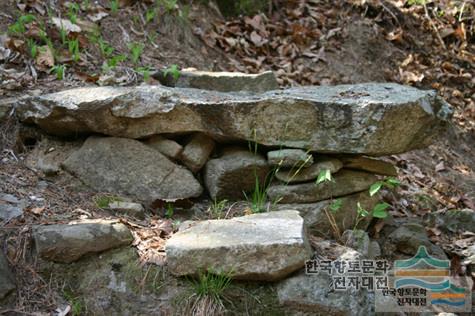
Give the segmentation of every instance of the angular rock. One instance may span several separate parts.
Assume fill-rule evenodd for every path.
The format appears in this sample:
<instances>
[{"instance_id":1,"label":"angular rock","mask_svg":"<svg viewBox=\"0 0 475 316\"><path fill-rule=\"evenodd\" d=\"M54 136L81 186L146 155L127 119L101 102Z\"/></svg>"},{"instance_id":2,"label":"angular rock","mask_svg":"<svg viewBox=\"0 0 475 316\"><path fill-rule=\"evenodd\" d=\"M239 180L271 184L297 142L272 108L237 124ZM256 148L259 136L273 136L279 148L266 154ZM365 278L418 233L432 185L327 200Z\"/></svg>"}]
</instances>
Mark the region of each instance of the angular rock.
<instances>
[{"instance_id":1,"label":"angular rock","mask_svg":"<svg viewBox=\"0 0 475 316\"><path fill-rule=\"evenodd\" d=\"M7 259L5 257L3 253L4 252L0 250L0 301L4 298L9 294L16 289L15 280L13 275L8 265Z\"/></svg>"},{"instance_id":2,"label":"angular rock","mask_svg":"<svg viewBox=\"0 0 475 316\"><path fill-rule=\"evenodd\" d=\"M460 210L455 210L439 211L434 213L430 213L426 221L428 225L440 227L442 229L453 233L466 231L475 233L475 211L471 209L464 209Z\"/></svg>"},{"instance_id":3,"label":"angular rock","mask_svg":"<svg viewBox=\"0 0 475 316\"><path fill-rule=\"evenodd\" d=\"M374 259L380 257L382 253L381 250L381 248L378 242L376 241L371 241L369 247L368 258L370 259Z\"/></svg>"},{"instance_id":4,"label":"angular rock","mask_svg":"<svg viewBox=\"0 0 475 316\"><path fill-rule=\"evenodd\" d=\"M327 158L316 161L314 164L307 168L293 168L290 170L279 170L275 175L277 179L286 183L296 183L309 181L316 180L319 174L323 170L329 170L332 174L337 172L344 166L339 159L333 158Z\"/></svg>"},{"instance_id":5,"label":"angular rock","mask_svg":"<svg viewBox=\"0 0 475 316\"><path fill-rule=\"evenodd\" d=\"M299 149L279 149L281 150L269 151L267 154L267 159L269 164L273 166L297 168L300 167L310 167L313 163L313 156L303 150Z\"/></svg>"},{"instance_id":6,"label":"angular rock","mask_svg":"<svg viewBox=\"0 0 475 316\"><path fill-rule=\"evenodd\" d=\"M24 200L20 200L13 195L0 192L0 220L7 222L14 218L19 217L23 215L23 211L26 206L26 202Z\"/></svg>"},{"instance_id":7,"label":"angular rock","mask_svg":"<svg viewBox=\"0 0 475 316\"><path fill-rule=\"evenodd\" d=\"M213 139L201 133L196 133L191 139L184 148L180 158L183 163L194 173L198 172L204 166L208 159L215 146L215 143Z\"/></svg>"},{"instance_id":8,"label":"angular rock","mask_svg":"<svg viewBox=\"0 0 475 316\"><path fill-rule=\"evenodd\" d=\"M229 148L224 151L222 156L218 158L209 160L205 167L204 174L204 181L207 189L212 199L243 199L244 195L242 191L247 192L253 189L257 178L260 184L264 184L269 168L266 161L261 155L251 153L247 150L239 148Z\"/></svg>"},{"instance_id":9,"label":"angular rock","mask_svg":"<svg viewBox=\"0 0 475 316\"><path fill-rule=\"evenodd\" d=\"M155 135L143 142L150 147L158 151L167 157L173 159L178 159L181 154L183 150L183 147L175 141L167 139L159 135Z\"/></svg>"},{"instance_id":10,"label":"angular rock","mask_svg":"<svg viewBox=\"0 0 475 316\"><path fill-rule=\"evenodd\" d=\"M116 201L114 202L113 202L108 205L108 209L109 209L115 212L131 216L139 219L143 219L145 216L144 212L144 208L141 204L137 203L129 202Z\"/></svg>"},{"instance_id":11,"label":"angular rock","mask_svg":"<svg viewBox=\"0 0 475 316\"><path fill-rule=\"evenodd\" d=\"M325 208L333 217L338 227L340 233L344 232L345 230L353 228L357 217L357 202L365 209L370 210L378 203L378 197L375 195L370 197L367 191L354 194L339 198L341 205L339 209L334 212L330 211L329 206L333 203L331 200L327 200L315 203L299 204L276 204L274 207L275 210L283 210L287 209L297 210L304 219L305 223L309 232L317 236L335 237L335 233L333 228L325 211ZM357 228L365 230L371 220L370 216L360 221Z\"/></svg>"},{"instance_id":12,"label":"angular rock","mask_svg":"<svg viewBox=\"0 0 475 316\"><path fill-rule=\"evenodd\" d=\"M169 88L161 86L117 87L86 87L20 100L17 111L22 121L36 124L51 134L75 136L79 134L97 133L114 136L132 138L143 138L157 134L202 132L217 140L237 140L254 141L263 145L299 148L326 153L349 153L376 156L400 153L413 149L425 147L445 131L453 109L432 91L426 91L391 83L365 83L353 85L300 87L279 91L271 91L257 95L249 93L224 93L183 88Z\"/></svg>"},{"instance_id":13,"label":"angular rock","mask_svg":"<svg viewBox=\"0 0 475 316\"><path fill-rule=\"evenodd\" d=\"M63 164L64 168L75 175L88 185L97 190L119 194L132 196L146 203L152 203L158 199L165 200L171 200L182 199L199 196L202 192L202 188L199 182L195 179L190 171L183 167L175 164L159 152L135 140L110 137L89 137L79 151L73 153Z\"/></svg>"},{"instance_id":14,"label":"angular rock","mask_svg":"<svg viewBox=\"0 0 475 316\"><path fill-rule=\"evenodd\" d=\"M101 252L110 249L128 245L132 242L133 238L128 228L123 224L116 221L96 220L82 220L84 221L74 222L67 224L60 224L34 227L33 232L33 236L37 252L42 258L46 260L64 263L69 263L75 261L88 254Z\"/></svg>"},{"instance_id":15,"label":"angular rock","mask_svg":"<svg viewBox=\"0 0 475 316\"><path fill-rule=\"evenodd\" d=\"M296 211L281 211L256 214L224 220L213 220L193 222L168 239L166 246L167 264L172 274L180 276L187 275L195 275L204 270L208 270L232 274L233 278L238 279L271 281L281 279L296 270L304 266L304 262L311 257L311 249L305 235L303 220Z\"/></svg>"},{"instance_id":16,"label":"angular rock","mask_svg":"<svg viewBox=\"0 0 475 316\"><path fill-rule=\"evenodd\" d=\"M366 190L375 182L377 181L377 177L371 174L364 172L342 169L332 177L334 181L330 182L324 182L317 184L314 182L300 184L286 185L279 184L277 185L271 185L268 189L267 193L271 201L275 201L279 203L310 203L338 197Z\"/></svg>"},{"instance_id":17,"label":"angular rock","mask_svg":"<svg viewBox=\"0 0 475 316\"><path fill-rule=\"evenodd\" d=\"M220 91L220 92L245 91L257 93L260 93L271 90L277 90L279 87L275 76L273 72L269 71L258 74L248 74L236 72L213 72L193 70L182 70L176 83L171 76L165 76L163 72L158 72L152 75L152 76L156 78L163 84L167 86L172 86L186 88L194 88L198 89Z\"/></svg>"},{"instance_id":18,"label":"angular rock","mask_svg":"<svg viewBox=\"0 0 475 316\"><path fill-rule=\"evenodd\" d=\"M360 170L382 175L393 176L397 176L397 170L393 164L380 160L367 157L340 157L341 161L342 161L345 168L352 169Z\"/></svg>"},{"instance_id":19,"label":"angular rock","mask_svg":"<svg viewBox=\"0 0 475 316\"><path fill-rule=\"evenodd\" d=\"M356 250L358 252L364 257L368 257L370 249L370 244L371 242L368 235L366 231L358 229L353 230L346 230L342 235L342 241L346 246Z\"/></svg>"},{"instance_id":20,"label":"angular rock","mask_svg":"<svg viewBox=\"0 0 475 316\"><path fill-rule=\"evenodd\" d=\"M416 223L406 223L391 233L385 241L383 248L385 254L387 255L394 256L396 252L400 253L407 256L412 256L416 254L420 246L425 246L430 254L436 258L446 260L447 257L443 249L431 242L428 237L424 226Z\"/></svg>"},{"instance_id":21,"label":"angular rock","mask_svg":"<svg viewBox=\"0 0 475 316\"><path fill-rule=\"evenodd\" d=\"M374 314L373 308L374 300L372 295L370 295L366 289L359 289L351 288L341 291L334 290L332 284L332 277L328 274L324 272L308 275L302 272L279 283L277 288L279 303L304 312L315 313L319 315L357 315L365 316ZM361 260L361 255L357 252L349 248L340 246L344 250L337 259L346 261Z\"/></svg>"}]
</instances>

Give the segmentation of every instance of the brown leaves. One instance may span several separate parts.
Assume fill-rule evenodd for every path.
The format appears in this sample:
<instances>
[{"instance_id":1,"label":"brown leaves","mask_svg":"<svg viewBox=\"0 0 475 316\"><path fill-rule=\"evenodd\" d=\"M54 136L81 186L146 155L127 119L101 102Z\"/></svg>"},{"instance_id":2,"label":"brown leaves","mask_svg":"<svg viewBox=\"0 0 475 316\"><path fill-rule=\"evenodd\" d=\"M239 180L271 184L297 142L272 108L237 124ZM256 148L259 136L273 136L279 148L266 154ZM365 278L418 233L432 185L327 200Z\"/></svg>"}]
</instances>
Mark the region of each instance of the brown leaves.
<instances>
[{"instance_id":1,"label":"brown leaves","mask_svg":"<svg viewBox=\"0 0 475 316\"><path fill-rule=\"evenodd\" d=\"M38 47L38 51L37 56L35 60L35 62L39 69L43 70L47 70L52 69L50 68L54 66L54 56L53 52L49 46L45 45L46 46L42 46Z\"/></svg>"}]
</instances>

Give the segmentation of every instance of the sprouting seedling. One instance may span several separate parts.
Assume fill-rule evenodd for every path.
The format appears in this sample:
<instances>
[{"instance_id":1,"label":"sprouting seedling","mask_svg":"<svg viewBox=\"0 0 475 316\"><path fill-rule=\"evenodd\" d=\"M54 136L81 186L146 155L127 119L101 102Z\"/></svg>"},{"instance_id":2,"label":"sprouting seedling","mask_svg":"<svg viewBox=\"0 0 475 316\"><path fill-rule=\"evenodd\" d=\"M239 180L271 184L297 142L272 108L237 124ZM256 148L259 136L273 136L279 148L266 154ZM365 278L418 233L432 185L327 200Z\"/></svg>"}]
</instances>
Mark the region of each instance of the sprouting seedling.
<instances>
[{"instance_id":1,"label":"sprouting seedling","mask_svg":"<svg viewBox=\"0 0 475 316\"><path fill-rule=\"evenodd\" d=\"M62 25L61 26L59 30L61 41L62 44L65 45L67 41L67 33L65 29L64 29Z\"/></svg>"},{"instance_id":2,"label":"sprouting seedling","mask_svg":"<svg viewBox=\"0 0 475 316\"><path fill-rule=\"evenodd\" d=\"M400 181L392 177L390 177L384 180L375 182L370 188L369 191L369 195L372 196L379 192L383 186L385 186L391 189L392 189L400 185Z\"/></svg>"},{"instance_id":3,"label":"sprouting seedling","mask_svg":"<svg viewBox=\"0 0 475 316\"><path fill-rule=\"evenodd\" d=\"M172 64L170 67L164 70L164 76L166 77L170 74L173 78L175 82L178 80L181 75L180 71L177 65L176 64Z\"/></svg>"},{"instance_id":4,"label":"sprouting seedling","mask_svg":"<svg viewBox=\"0 0 475 316\"><path fill-rule=\"evenodd\" d=\"M101 38L103 37L98 37L97 40L98 45L102 55L105 57L107 57L111 56L114 51L114 48L112 47L106 42Z\"/></svg>"},{"instance_id":5,"label":"sprouting seedling","mask_svg":"<svg viewBox=\"0 0 475 316\"><path fill-rule=\"evenodd\" d=\"M330 204L329 208L332 213L336 213L337 211L341 209L343 203L342 199L336 199Z\"/></svg>"},{"instance_id":6,"label":"sprouting seedling","mask_svg":"<svg viewBox=\"0 0 475 316\"><path fill-rule=\"evenodd\" d=\"M332 181L332 177L331 172L329 169L324 169L319 172L319 173L316 180L316 184L319 184L326 181L330 182Z\"/></svg>"},{"instance_id":7,"label":"sprouting seedling","mask_svg":"<svg viewBox=\"0 0 475 316\"><path fill-rule=\"evenodd\" d=\"M80 8L78 4L73 2L69 5L68 16L70 21L75 24L77 23L77 16L80 10Z\"/></svg>"},{"instance_id":8,"label":"sprouting seedling","mask_svg":"<svg viewBox=\"0 0 475 316\"><path fill-rule=\"evenodd\" d=\"M33 39L29 38L27 40L27 44L31 58L36 58L38 51L38 47L36 43Z\"/></svg>"},{"instance_id":9,"label":"sprouting seedling","mask_svg":"<svg viewBox=\"0 0 475 316\"><path fill-rule=\"evenodd\" d=\"M142 54L144 47L144 45L140 43L133 43L129 45L130 55L131 53L131 59L134 64L136 64L139 60Z\"/></svg>"},{"instance_id":10,"label":"sprouting seedling","mask_svg":"<svg viewBox=\"0 0 475 316\"><path fill-rule=\"evenodd\" d=\"M68 49L70 54L72 55L73 61L77 62L78 61L80 57L79 52L79 43L78 39L76 39L68 41Z\"/></svg>"},{"instance_id":11,"label":"sprouting seedling","mask_svg":"<svg viewBox=\"0 0 475 316\"><path fill-rule=\"evenodd\" d=\"M112 14L115 15L117 14L119 8L119 4L118 0L111 0L110 3L110 9Z\"/></svg>"},{"instance_id":12,"label":"sprouting seedling","mask_svg":"<svg viewBox=\"0 0 475 316\"><path fill-rule=\"evenodd\" d=\"M167 203L166 208L165 217L169 218L173 217L174 213L174 209L172 204L171 203Z\"/></svg>"},{"instance_id":13,"label":"sprouting seedling","mask_svg":"<svg viewBox=\"0 0 475 316\"><path fill-rule=\"evenodd\" d=\"M148 67L139 67L135 70L143 76L144 81L148 81L150 78L150 68Z\"/></svg>"},{"instance_id":14,"label":"sprouting seedling","mask_svg":"<svg viewBox=\"0 0 475 316\"><path fill-rule=\"evenodd\" d=\"M26 30L25 25L32 22L36 20L36 16L29 14L25 15L20 16L16 22L8 27L9 34L10 33L16 35L21 35L26 32Z\"/></svg>"},{"instance_id":15,"label":"sprouting seedling","mask_svg":"<svg viewBox=\"0 0 475 316\"><path fill-rule=\"evenodd\" d=\"M65 65L56 65L51 68L50 72L54 73L56 76L57 80L62 80L64 79L65 71Z\"/></svg>"},{"instance_id":16,"label":"sprouting seedling","mask_svg":"<svg viewBox=\"0 0 475 316\"><path fill-rule=\"evenodd\" d=\"M145 14L145 18L146 24L147 24L154 20L156 15L156 11L153 7L152 9L147 10Z\"/></svg>"}]
</instances>

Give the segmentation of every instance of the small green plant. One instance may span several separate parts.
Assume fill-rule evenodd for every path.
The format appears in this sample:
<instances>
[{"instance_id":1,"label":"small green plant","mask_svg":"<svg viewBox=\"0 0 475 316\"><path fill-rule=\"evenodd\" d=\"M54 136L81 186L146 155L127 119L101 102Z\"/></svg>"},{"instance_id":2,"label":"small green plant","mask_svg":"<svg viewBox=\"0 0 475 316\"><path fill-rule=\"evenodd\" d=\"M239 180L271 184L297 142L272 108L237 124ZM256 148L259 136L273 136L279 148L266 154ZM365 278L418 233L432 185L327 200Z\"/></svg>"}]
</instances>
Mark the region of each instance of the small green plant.
<instances>
[{"instance_id":1,"label":"small green plant","mask_svg":"<svg viewBox=\"0 0 475 316\"><path fill-rule=\"evenodd\" d=\"M68 43L68 50L72 57L75 62L79 61L80 57L79 52L79 43L78 39L73 39L75 40L69 40Z\"/></svg>"},{"instance_id":2,"label":"small green plant","mask_svg":"<svg viewBox=\"0 0 475 316\"><path fill-rule=\"evenodd\" d=\"M232 277L232 273L219 273L211 271L204 272L200 272L197 279L188 279L191 284L193 292L189 298L185 308L189 313L185 314L196 315L220 315L224 313L226 309L224 303L227 300L225 292L231 285Z\"/></svg>"},{"instance_id":3,"label":"small green plant","mask_svg":"<svg viewBox=\"0 0 475 316\"><path fill-rule=\"evenodd\" d=\"M225 199L223 200L218 200L214 199L210 205L208 209L208 212L212 218L219 219L224 218L223 213L227 206L228 202L229 201Z\"/></svg>"},{"instance_id":4,"label":"small green plant","mask_svg":"<svg viewBox=\"0 0 475 316\"><path fill-rule=\"evenodd\" d=\"M50 72L55 74L58 81L59 80L63 80L65 75L65 65L56 65L51 68Z\"/></svg>"},{"instance_id":5,"label":"small green plant","mask_svg":"<svg viewBox=\"0 0 475 316\"><path fill-rule=\"evenodd\" d=\"M257 174L255 174L254 188L249 197L245 192L244 194L246 199L251 205L251 209L253 213L258 213L266 211L267 195L267 185L264 183L260 184L259 178Z\"/></svg>"},{"instance_id":6,"label":"small green plant","mask_svg":"<svg viewBox=\"0 0 475 316\"><path fill-rule=\"evenodd\" d=\"M153 9L148 9L145 14L145 20L146 24L150 23L151 22L155 19L156 15L156 11L155 8L151 8Z\"/></svg>"},{"instance_id":7,"label":"small green plant","mask_svg":"<svg viewBox=\"0 0 475 316\"><path fill-rule=\"evenodd\" d=\"M90 0L83 0L81 4L81 5L83 9L83 10L88 11L90 6Z\"/></svg>"},{"instance_id":8,"label":"small green plant","mask_svg":"<svg viewBox=\"0 0 475 316\"><path fill-rule=\"evenodd\" d=\"M333 200L329 207L330 211L334 214L339 210L341 209L343 201L341 200L343 199L335 199L337 200Z\"/></svg>"},{"instance_id":9,"label":"small green plant","mask_svg":"<svg viewBox=\"0 0 475 316\"><path fill-rule=\"evenodd\" d=\"M370 196L372 196L376 194L378 192L384 187L386 187L390 189L394 189L396 187L400 185L400 181L392 177L390 177L385 179L384 180L375 182L370 188L369 191Z\"/></svg>"},{"instance_id":10,"label":"small green plant","mask_svg":"<svg viewBox=\"0 0 475 316\"><path fill-rule=\"evenodd\" d=\"M67 42L67 34L66 30L62 27L62 24L59 30L61 41L61 42L64 46Z\"/></svg>"},{"instance_id":11,"label":"small green plant","mask_svg":"<svg viewBox=\"0 0 475 316\"><path fill-rule=\"evenodd\" d=\"M29 38L27 40L27 44L28 48L31 58L36 58L38 51L38 47L36 43L33 39Z\"/></svg>"},{"instance_id":12,"label":"small green plant","mask_svg":"<svg viewBox=\"0 0 475 316\"><path fill-rule=\"evenodd\" d=\"M136 71L143 76L143 80L146 81L148 81L150 78L150 68L148 67L140 67L136 68Z\"/></svg>"},{"instance_id":13,"label":"small green plant","mask_svg":"<svg viewBox=\"0 0 475 316\"><path fill-rule=\"evenodd\" d=\"M106 64L108 68L107 70L114 68L121 62L125 61L127 56L120 54L118 55L113 56L108 59L107 60Z\"/></svg>"},{"instance_id":14,"label":"small green plant","mask_svg":"<svg viewBox=\"0 0 475 316\"><path fill-rule=\"evenodd\" d=\"M83 304L81 300L80 300L78 296L73 294L72 291L66 290L63 293L64 298L68 301L71 307L71 315L75 316L79 316L82 315L83 311Z\"/></svg>"},{"instance_id":15,"label":"small green plant","mask_svg":"<svg viewBox=\"0 0 475 316\"><path fill-rule=\"evenodd\" d=\"M317 177L316 182L317 185L323 182L327 182L326 181L330 182L332 181L332 177L331 172L329 169L324 169L320 171Z\"/></svg>"},{"instance_id":16,"label":"small green plant","mask_svg":"<svg viewBox=\"0 0 475 316\"><path fill-rule=\"evenodd\" d=\"M78 23L77 22L77 16L80 10L79 4L73 2L73 3L70 4L68 10L68 16L70 21L74 24Z\"/></svg>"},{"instance_id":17,"label":"small green plant","mask_svg":"<svg viewBox=\"0 0 475 316\"><path fill-rule=\"evenodd\" d=\"M178 12L178 16L181 22L186 23L189 21L189 17L191 9L190 5L182 5Z\"/></svg>"},{"instance_id":18,"label":"small green plant","mask_svg":"<svg viewBox=\"0 0 475 316\"><path fill-rule=\"evenodd\" d=\"M167 13L171 13L172 11L176 9L177 5L177 0L159 0L157 4L161 5L165 10Z\"/></svg>"},{"instance_id":19,"label":"small green plant","mask_svg":"<svg viewBox=\"0 0 475 316\"><path fill-rule=\"evenodd\" d=\"M107 195L101 195L96 197L95 197L94 201L97 207L100 208L108 208L111 203L115 202L119 202L124 201L119 197Z\"/></svg>"},{"instance_id":20,"label":"small green plant","mask_svg":"<svg viewBox=\"0 0 475 316\"><path fill-rule=\"evenodd\" d=\"M137 64L143 52L144 46L143 44L139 43L133 43L129 45L129 50L131 55L130 57L131 61L135 64Z\"/></svg>"},{"instance_id":21,"label":"small green plant","mask_svg":"<svg viewBox=\"0 0 475 316\"><path fill-rule=\"evenodd\" d=\"M114 51L114 48L112 47L99 36L98 38L97 36L97 42L99 46L100 51L102 56L107 58L107 57L111 56Z\"/></svg>"},{"instance_id":22,"label":"small green plant","mask_svg":"<svg viewBox=\"0 0 475 316\"><path fill-rule=\"evenodd\" d=\"M112 15L116 15L118 13L119 5L119 1L117 0L110 0L110 8Z\"/></svg>"},{"instance_id":23,"label":"small green plant","mask_svg":"<svg viewBox=\"0 0 475 316\"><path fill-rule=\"evenodd\" d=\"M8 32L13 35L21 35L26 32L26 30L25 25L32 22L36 20L36 16L29 14L25 15L20 16L16 22L8 27Z\"/></svg>"},{"instance_id":24,"label":"small green plant","mask_svg":"<svg viewBox=\"0 0 475 316\"><path fill-rule=\"evenodd\" d=\"M170 74L174 80L176 82L179 78L181 75L180 71L177 65L175 63L168 68L164 70L164 76L166 77Z\"/></svg>"},{"instance_id":25,"label":"small green plant","mask_svg":"<svg viewBox=\"0 0 475 316\"><path fill-rule=\"evenodd\" d=\"M170 219L171 218L173 217L174 213L174 208L172 203L167 203L166 207L165 216L165 217Z\"/></svg>"}]
</instances>

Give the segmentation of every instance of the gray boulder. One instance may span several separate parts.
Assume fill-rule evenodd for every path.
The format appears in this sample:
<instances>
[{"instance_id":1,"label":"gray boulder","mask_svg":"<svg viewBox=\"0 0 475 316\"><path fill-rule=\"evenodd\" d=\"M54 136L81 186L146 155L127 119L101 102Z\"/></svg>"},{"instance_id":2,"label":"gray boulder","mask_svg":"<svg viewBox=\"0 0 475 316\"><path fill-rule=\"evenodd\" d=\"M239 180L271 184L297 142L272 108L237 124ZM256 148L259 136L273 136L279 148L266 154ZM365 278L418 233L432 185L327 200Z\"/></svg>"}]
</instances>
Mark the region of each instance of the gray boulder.
<instances>
[{"instance_id":1,"label":"gray boulder","mask_svg":"<svg viewBox=\"0 0 475 316\"><path fill-rule=\"evenodd\" d=\"M366 289L360 289L350 288L346 290L333 290L332 277L328 274L322 271L317 274L306 274L302 272L279 283L277 288L279 303L305 313L309 313L321 315L362 315L360 316L374 315L373 305L375 300ZM361 254L347 247L338 246L340 255L335 259L349 261L362 259Z\"/></svg>"},{"instance_id":2,"label":"gray boulder","mask_svg":"<svg viewBox=\"0 0 475 316\"><path fill-rule=\"evenodd\" d=\"M390 234L384 242L383 249L386 256L395 256L398 258L405 258L414 256L417 252L420 246L425 246L430 254L438 259L447 260L447 257L442 248L432 243L428 237L424 226L416 223L405 223Z\"/></svg>"},{"instance_id":3,"label":"gray boulder","mask_svg":"<svg viewBox=\"0 0 475 316\"><path fill-rule=\"evenodd\" d=\"M199 196L202 192L202 187L189 170L173 163L162 154L138 141L129 139L109 137L90 137L79 150L75 152L63 163L63 167L69 172L75 175L94 189L111 193L132 196L146 203L153 203L156 199L167 200L182 199Z\"/></svg>"},{"instance_id":4,"label":"gray boulder","mask_svg":"<svg viewBox=\"0 0 475 316\"><path fill-rule=\"evenodd\" d=\"M452 113L452 108L433 92L391 83L365 83L353 85L300 87L258 94L246 93L225 93L184 88L169 88L161 86L117 87L84 87L20 100L17 109L20 118L23 122L36 124L51 134L72 136L94 133L130 138L143 138L157 134L202 132L217 140L235 140L254 141L263 145L299 148L326 153L350 153L376 156L400 153L427 146L445 130Z\"/></svg>"},{"instance_id":5,"label":"gray boulder","mask_svg":"<svg viewBox=\"0 0 475 316\"><path fill-rule=\"evenodd\" d=\"M117 213L126 215L137 218L138 219L144 219L145 216L144 207L139 203L120 201L115 201L110 203L109 202L108 209L109 209Z\"/></svg>"},{"instance_id":6,"label":"gray boulder","mask_svg":"<svg viewBox=\"0 0 475 316\"><path fill-rule=\"evenodd\" d=\"M286 183L294 183L305 182L309 181L316 180L320 172L324 170L329 170L332 174L337 172L344 166L339 159L333 158L324 158L317 161L308 168L293 168L289 170L281 170L277 171L275 175L277 179Z\"/></svg>"},{"instance_id":7,"label":"gray boulder","mask_svg":"<svg viewBox=\"0 0 475 316\"><path fill-rule=\"evenodd\" d=\"M33 234L36 250L43 259L56 262L67 263L75 261L88 254L101 252L110 249L128 245L132 242L133 238L128 228L123 224L116 221L96 220L82 220L84 221L74 222L67 224L61 224L42 226L35 226L33 230Z\"/></svg>"},{"instance_id":8,"label":"gray boulder","mask_svg":"<svg viewBox=\"0 0 475 316\"><path fill-rule=\"evenodd\" d=\"M334 181L328 182L328 181L316 184L315 181L308 183L288 185L281 184L271 185L268 189L267 194L272 201L276 201L280 203L310 203L338 197L366 190L375 182L377 181L377 177L372 174L364 172L342 169L332 177Z\"/></svg>"},{"instance_id":9,"label":"gray boulder","mask_svg":"<svg viewBox=\"0 0 475 316\"><path fill-rule=\"evenodd\" d=\"M8 264L7 260L2 251L0 251L0 301L4 298L9 294L16 289L15 280L13 275L8 265Z\"/></svg>"},{"instance_id":10,"label":"gray boulder","mask_svg":"<svg viewBox=\"0 0 475 316\"><path fill-rule=\"evenodd\" d=\"M259 280L271 281L281 279L298 269L304 266L304 262L311 257L311 250L305 234L303 219L299 216L297 211L281 211L256 214L224 220L212 220L189 223L183 227L167 241L166 247L167 263L171 273L178 276L189 275L195 275L205 270L223 273L230 273L234 279Z\"/></svg>"},{"instance_id":11,"label":"gray boulder","mask_svg":"<svg viewBox=\"0 0 475 316\"><path fill-rule=\"evenodd\" d=\"M19 200L16 196L0 192L0 221L8 222L12 219L22 216L27 203L23 200Z\"/></svg>"},{"instance_id":12,"label":"gray boulder","mask_svg":"<svg viewBox=\"0 0 475 316\"><path fill-rule=\"evenodd\" d=\"M167 86L172 86L186 88L193 88L207 90L211 90L223 92L242 91L246 91L260 93L271 90L275 90L279 88L276 78L273 72L269 71L258 74L248 74L236 72L213 72L193 70L185 70L180 71L180 77L176 81L169 75L165 76L163 71L152 74L152 76L159 80L163 84Z\"/></svg>"},{"instance_id":13,"label":"gray boulder","mask_svg":"<svg viewBox=\"0 0 475 316\"><path fill-rule=\"evenodd\" d=\"M239 148L226 148L221 157L209 160L205 166L204 175L204 181L211 198L216 199L234 199L238 200L244 197L243 191L247 192L253 189L257 178L260 185L264 185L269 169L266 160L258 154L251 153L247 150Z\"/></svg>"},{"instance_id":14,"label":"gray boulder","mask_svg":"<svg viewBox=\"0 0 475 316\"><path fill-rule=\"evenodd\" d=\"M185 146L180 158L183 163L194 173L198 172L204 166L208 159L215 146L215 143L213 139L201 133L197 133L191 137L190 141Z\"/></svg>"}]
</instances>

